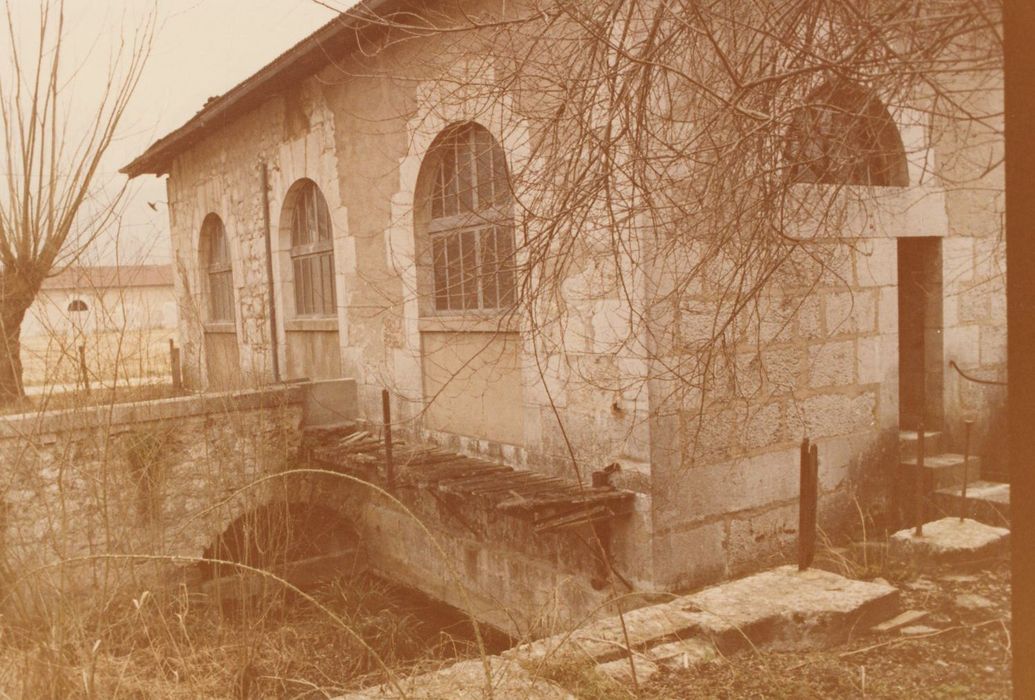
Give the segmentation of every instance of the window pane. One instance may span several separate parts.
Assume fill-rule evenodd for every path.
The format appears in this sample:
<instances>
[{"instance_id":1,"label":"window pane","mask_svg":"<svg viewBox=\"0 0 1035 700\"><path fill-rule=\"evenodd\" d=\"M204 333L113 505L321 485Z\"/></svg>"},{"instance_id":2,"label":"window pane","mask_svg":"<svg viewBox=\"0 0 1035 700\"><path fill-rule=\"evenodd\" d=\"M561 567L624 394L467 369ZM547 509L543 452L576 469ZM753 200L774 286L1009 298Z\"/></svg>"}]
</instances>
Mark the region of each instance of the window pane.
<instances>
[{"instance_id":1,"label":"window pane","mask_svg":"<svg viewBox=\"0 0 1035 700\"><path fill-rule=\"evenodd\" d=\"M494 228L488 228L479 232L481 239L481 259L480 272L483 308L498 308L497 280L498 276L498 262L496 252L496 236Z\"/></svg>"},{"instance_id":2,"label":"window pane","mask_svg":"<svg viewBox=\"0 0 1035 700\"><path fill-rule=\"evenodd\" d=\"M493 206L495 200L493 192L493 148L492 137L488 132L481 129L474 129L475 156L477 165L476 173L478 189L478 200L477 205L479 209Z\"/></svg>"},{"instance_id":3,"label":"window pane","mask_svg":"<svg viewBox=\"0 0 1035 700\"><path fill-rule=\"evenodd\" d=\"M515 301L515 275L513 229L509 226L500 226L495 228L496 247L498 259L499 272L498 276L499 300L499 306L503 308L513 305Z\"/></svg>"},{"instance_id":4,"label":"window pane","mask_svg":"<svg viewBox=\"0 0 1035 700\"><path fill-rule=\"evenodd\" d=\"M465 231L460 234L461 250L461 258L460 265L462 277L461 281L463 298L463 309L479 309L479 300L477 270L476 231Z\"/></svg>"},{"instance_id":5,"label":"window pane","mask_svg":"<svg viewBox=\"0 0 1035 700\"><path fill-rule=\"evenodd\" d=\"M448 284L448 278L446 252L446 246L444 240L440 237L435 237L432 243L432 255L433 259L432 263L434 282L435 308L438 310L444 310L448 309L448 296L447 292Z\"/></svg>"},{"instance_id":6,"label":"window pane","mask_svg":"<svg viewBox=\"0 0 1035 700\"><path fill-rule=\"evenodd\" d=\"M314 188L315 196L319 199L316 203L316 207L318 218L318 233L317 240L332 240L329 210L325 200L319 192Z\"/></svg>"},{"instance_id":7,"label":"window pane","mask_svg":"<svg viewBox=\"0 0 1035 700\"><path fill-rule=\"evenodd\" d=\"M324 306L322 310L324 315L333 316L336 310L336 304L334 282L333 255L329 253L321 254L321 259L323 272L322 274Z\"/></svg>"},{"instance_id":8,"label":"window pane","mask_svg":"<svg viewBox=\"0 0 1035 700\"><path fill-rule=\"evenodd\" d=\"M458 168L459 204L461 212L475 212L474 192L475 182L474 183L475 174L473 158L472 136L469 130L465 130L458 139L457 157L458 161Z\"/></svg>"},{"instance_id":9,"label":"window pane","mask_svg":"<svg viewBox=\"0 0 1035 700\"><path fill-rule=\"evenodd\" d=\"M463 308L462 301L460 241L456 234L446 237L448 286L448 308L452 310L459 310Z\"/></svg>"},{"instance_id":10,"label":"window pane","mask_svg":"<svg viewBox=\"0 0 1035 700\"><path fill-rule=\"evenodd\" d=\"M457 215L458 211L456 171L456 151L454 142L450 139L444 145L442 157L442 175L444 187L443 215L447 217Z\"/></svg>"},{"instance_id":11,"label":"window pane","mask_svg":"<svg viewBox=\"0 0 1035 700\"><path fill-rule=\"evenodd\" d=\"M443 170L440 163L435 169L434 176L433 190L431 197L431 212L432 218L439 218L443 216L443 199L444 193Z\"/></svg>"},{"instance_id":12,"label":"window pane","mask_svg":"<svg viewBox=\"0 0 1035 700\"><path fill-rule=\"evenodd\" d=\"M313 286L313 260L310 256L302 259L303 265L303 291L306 314L311 315L315 312L315 298Z\"/></svg>"},{"instance_id":13,"label":"window pane","mask_svg":"<svg viewBox=\"0 0 1035 700\"><path fill-rule=\"evenodd\" d=\"M301 315L305 313L302 291L302 265L300 259L293 259L293 282L295 302L296 315Z\"/></svg>"}]
</instances>

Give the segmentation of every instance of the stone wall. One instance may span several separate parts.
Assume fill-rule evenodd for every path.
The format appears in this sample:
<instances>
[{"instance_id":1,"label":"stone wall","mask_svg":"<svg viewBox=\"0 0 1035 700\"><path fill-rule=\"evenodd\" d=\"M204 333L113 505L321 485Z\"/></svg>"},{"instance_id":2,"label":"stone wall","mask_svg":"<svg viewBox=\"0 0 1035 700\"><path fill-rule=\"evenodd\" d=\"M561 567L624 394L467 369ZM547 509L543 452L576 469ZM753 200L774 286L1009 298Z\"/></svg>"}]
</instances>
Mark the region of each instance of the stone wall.
<instances>
[{"instance_id":1,"label":"stone wall","mask_svg":"<svg viewBox=\"0 0 1035 700\"><path fill-rule=\"evenodd\" d=\"M255 479L286 468L297 451L302 405L299 387L270 391L218 394L0 417L0 495L3 505L3 562L8 591L90 589L101 592L126 582L138 571L147 587L158 582L155 574L191 564L237 517L274 498L289 498L289 489L276 481L238 492ZM145 556L184 558L146 561ZM132 555L139 558L112 559L112 555Z\"/></svg>"},{"instance_id":2,"label":"stone wall","mask_svg":"<svg viewBox=\"0 0 1035 700\"><path fill-rule=\"evenodd\" d=\"M800 259L803 272L774 279L744 330L711 373L707 396L690 381L674 390L670 367L703 358L694 344L709 334L718 296L715 289L692 290L675 305L656 304L680 260L666 260L645 280L642 250L615 257L602 219L599 250L589 236L534 325L526 319L476 319L460 324L421 316L414 206L421 164L434 138L450 125L474 120L490 131L505 150L512 171L534 180L536 126L516 119L516 100L543 99L530 88L493 100L469 86L471 73L483 70L477 85L492 83L491 68L472 45L453 45L450 37L430 36L342 60L268 99L175 157L168 184L186 367L195 385L206 384L197 242L203 218L215 211L225 222L232 252L240 362L246 382L271 379L275 337L282 377L329 376L340 361L340 375L357 378L360 416L379 422L381 388L390 388L399 432L522 466L588 480L589 472L616 461L623 466L618 483L642 494L645 516L618 534L632 542L653 533L652 545L618 560L618 568L643 588L685 586L728 575L789 549L796 534L797 448L804 435L820 443L823 525L841 524L856 516L852 497L893 486L899 420L897 238L914 236L942 240L945 361L999 375L1005 358L1003 306L994 235L966 224L995 220L1000 205L951 190L929 166L944 156L940 127L914 108L893 108L909 158L909 188L848 189L844 226L815 259ZM333 229L337 317L310 330L292 316L285 206L291 186L304 176L317 183L328 202ZM992 398L958 383L944 367L946 426L955 442L964 407L988 416ZM306 332L320 333L324 348L337 337L338 351L289 355ZM271 221L272 280L268 279L264 220ZM279 327L269 326L268 283L273 285ZM487 357L505 358L500 367L480 362Z\"/></svg>"}]
</instances>

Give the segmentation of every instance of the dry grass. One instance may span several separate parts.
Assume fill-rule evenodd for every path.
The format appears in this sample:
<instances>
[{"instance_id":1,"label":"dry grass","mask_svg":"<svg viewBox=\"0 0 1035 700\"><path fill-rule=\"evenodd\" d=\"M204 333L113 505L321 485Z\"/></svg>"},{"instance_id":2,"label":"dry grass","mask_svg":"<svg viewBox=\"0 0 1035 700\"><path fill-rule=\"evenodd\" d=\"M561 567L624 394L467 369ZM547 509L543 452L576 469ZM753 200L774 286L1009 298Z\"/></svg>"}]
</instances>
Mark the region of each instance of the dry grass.
<instances>
[{"instance_id":1,"label":"dry grass","mask_svg":"<svg viewBox=\"0 0 1035 700\"><path fill-rule=\"evenodd\" d=\"M395 673L403 676L478 654L461 614L372 576L362 574L333 580L313 592L313 596L361 635L373 653L303 598L271 587L264 595L229 604L217 604L186 588L158 594L141 593L88 613L62 616L62 624L29 630L7 629L0 654L0 693L11 698L201 698L332 697L348 688L386 681L374 654Z\"/></svg>"}]
</instances>

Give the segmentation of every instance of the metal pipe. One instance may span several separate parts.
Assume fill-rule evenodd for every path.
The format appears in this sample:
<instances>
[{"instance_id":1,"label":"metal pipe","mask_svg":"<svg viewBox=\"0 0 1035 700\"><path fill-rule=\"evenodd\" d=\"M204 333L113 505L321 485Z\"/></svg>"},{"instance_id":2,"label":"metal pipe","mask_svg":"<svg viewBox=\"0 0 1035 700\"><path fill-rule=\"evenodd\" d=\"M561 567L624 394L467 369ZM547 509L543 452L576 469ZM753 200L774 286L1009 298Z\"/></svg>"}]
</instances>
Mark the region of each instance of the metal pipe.
<instances>
[{"instance_id":1,"label":"metal pipe","mask_svg":"<svg viewBox=\"0 0 1035 700\"><path fill-rule=\"evenodd\" d=\"M964 448L963 479L960 502L960 521L962 522L966 516L966 504L968 480L968 472L971 443L971 432L974 420L965 420L964 423L965 432L964 437Z\"/></svg>"},{"instance_id":2,"label":"metal pipe","mask_svg":"<svg viewBox=\"0 0 1035 700\"><path fill-rule=\"evenodd\" d=\"M798 559L799 571L805 571L810 567L814 558L815 550L818 501L818 446L810 443L807 437L801 442L800 457L799 520L799 536Z\"/></svg>"},{"instance_id":3,"label":"metal pipe","mask_svg":"<svg viewBox=\"0 0 1035 700\"><path fill-rule=\"evenodd\" d=\"M272 356L272 368L274 383L281 382L279 363L279 341L278 334L275 291L273 273L274 269L273 260L269 192L268 166L264 160L261 164L261 181L266 262L267 287L269 314L270 347Z\"/></svg>"},{"instance_id":4,"label":"metal pipe","mask_svg":"<svg viewBox=\"0 0 1035 700\"><path fill-rule=\"evenodd\" d=\"M923 537L923 522L924 516L923 493L923 475L925 452L925 428L922 419L918 426L916 471L914 489L914 506L915 526L914 537Z\"/></svg>"}]
</instances>

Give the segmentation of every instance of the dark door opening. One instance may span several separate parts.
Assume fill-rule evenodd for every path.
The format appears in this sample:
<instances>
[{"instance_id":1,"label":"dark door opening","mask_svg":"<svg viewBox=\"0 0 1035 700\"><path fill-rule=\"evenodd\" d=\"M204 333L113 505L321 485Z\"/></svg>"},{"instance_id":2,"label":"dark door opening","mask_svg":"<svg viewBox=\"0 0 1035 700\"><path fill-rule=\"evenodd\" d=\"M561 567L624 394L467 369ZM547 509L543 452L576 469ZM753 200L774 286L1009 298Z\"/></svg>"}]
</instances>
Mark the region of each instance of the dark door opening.
<instances>
[{"instance_id":1,"label":"dark door opening","mask_svg":"<svg viewBox=\"0 0 1035 700\"><path fill-rule=\"evenodd\" d=\"M941 430L943 422L943 307L941 238L917 237L898 239L899 376L900 428L915 431L922 420L925 430Z\"/></svg>"}]
</instances>

